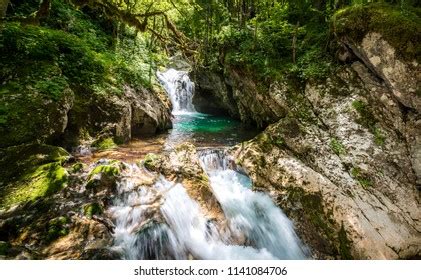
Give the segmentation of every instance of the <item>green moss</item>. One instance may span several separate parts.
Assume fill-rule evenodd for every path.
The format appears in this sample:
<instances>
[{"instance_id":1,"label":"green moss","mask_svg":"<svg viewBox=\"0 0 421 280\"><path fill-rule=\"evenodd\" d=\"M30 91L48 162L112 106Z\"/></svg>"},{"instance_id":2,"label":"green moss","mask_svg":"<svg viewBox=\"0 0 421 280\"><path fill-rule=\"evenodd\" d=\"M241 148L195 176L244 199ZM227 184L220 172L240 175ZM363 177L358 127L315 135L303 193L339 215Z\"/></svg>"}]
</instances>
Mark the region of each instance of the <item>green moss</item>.
<instances>
[{"instance_id":1,"label":"green moss","mask_svg":"<svg viewBox=\"0 0 421 280\"><path fill-rule=\"evenodd\" d=\"M83 211L84 215L90 218L92 218L93 215L98 215L103 213L103 209L100 204L95 202L96 203L91 203L86 205L83 207Z\"/></svg>"},{"instance_id":2,"label":"green moss","mask_svg":"<svg viewBox=\"0 0 421 280\"><path fill-rule=\"evenodd\" d=\"M115 163L114 163L110 165L100 165L95 167L90 173L88 177L88 179L89 179L93 178L96 174L100 174L101 173L110 177L113 177L119 175L121 171L120 167Z\"/></svg>"},{"instance_id":3,"label":"green moss","mask_svg":"<svg viewBox=\"0 0 421 280\"><path fill-rule=\"evenodd\" d=\"M46 241L50 242L60 237L67 235L69 232L68 226L67 226L70 222L70 221L67 217L62 216L55 218L48 222L47 229Z\"/></svg>"},{"instance_id":4,"label":"green moss","mask_svg":"<svg viewBox=\"0 0 421 280\"><path fill-rule=\"evenodd\" d=\"M1 172L0 181L0 204L4 207L8 207L15 204L19 204L35 200L42 197L51 195L59 191L66 185L68 177L66 171L61 165L68 159L69 155L64 149L52 146L44 145L37 145L23 145L0 150L0 168Z\"/></svg>"},{"instance_id":5,"label":"green moss","mask_svg":"<svg viewBox=\"0 0 421 280\"><path fill-rule=\"evenodd\" d=\"M382 133L381 129L376 126L378 122L372 111L370 109L366 103L360 100L357 100L352 103L353 108L359 113L359 117L356 122L365 127L373 134L375 143L380 146L383 146L386 139L386 138Z\"/></svg>"},{"instance_id":6,"label":"green moss","mask_svg":"<svg viewBox=\"0 0 421 280\"><path fill-rule=\"evenodd\" d=\"M352 177L358 181L363 188L368 188L373 186L373 183L370 178L362 174L362 172L360 168L359 167L355 167L351 169L351 173Z\"/></svg>"},{"instance_id":7,"label":"green moss","mask_svg":"<svg viewBox=\"0 0 421 280\"><path fill-rule=\"evenodd\" d=\"M85 164L81 162L76 162L78 163L73 164L70 169L72 173L77 173L81 171L85 168L86 168L86 165Z\"/></svg>"},{"instance_id":8,"label":"green moss","mask_svg":"<svg viewBox=\"0 0 421 280\"><path fill-rule=\"evenodd\" d=\"M111 137L109 137L107 138L102 139L95 141L92 145L92 146L100 150L104 150L116 148L117 146L114 141Z\"/></svg>"},{"instance_id":9,"label":"green moss","mask_svg":"<svg viewBox=\"0 0 421 280\"><path fill-rule=\"evenodd\" d=\"M330 219L329 215L325 213L322 200L321 194L317 193L313 194L304 192L304 190L300 188L288 188L288 199L292 202L298 202L302 205L303 213L302 213L314 227L324 233L324 234L330 241L334 241L336 238L335 234L335 230Z\"/></svg>"},{"instance_id":10,"label":"green moss","mask_svg":"<svg viewBox=\"0 0 421 280\"><path fill-rule=\"evenodd\" d=\"M335 33L340 37L347 37L357 42L361 42L365 35L369 32L376 32L381 34L397 51L404 59L411 60L415 59L420 62L421 54L421 47L419 43L421 40L421 20L414 8L409 8L403 9L397 6L393 6L384 4L373 4L371 5L355 5L341 10L336 13L333 18L333 24Z\"/></svg>"},{"instance_id":11,"label":"green moss","mask_svg":"<svg viewBox=\"0 0 421 280\"><path fill-rule=\"evenodd\" d=\"M7 254L8 252L10 247L9 243L8 243L4 241L0 241L0 256L8 255Z\"/></svg>"},{"instance_id":12,"label":"green moss","mask_svg":"<svg viewBox=\"0 0 421 280\"><path fill-rule=\"evenodd\" d=\"M110 161L109 163L96 166L89 174L87 180L88 178L88 182L86 188L91 190L95 190L99 187L110 187L114 185L116 178L121 172L122 168L119 161ZM95 176L99 174L101 176Z\"/></svg>"},{"instance_id":13,"label":"green moss","mask_svg":"<svg viewBox=\"0 0 421 280\"><path fill-rule=\"evenodd\" d=\"M353 259L351 252L351 241L347 238L347 234L344 228L343 222L340 230L338 233L339 247L339 252L342 260L349 260Z\"/></svg>"},{"instance_id":14,"label":"green moss","mask_svg":"<svg viewBox=\"0 0 421 280\"><path fill-rule=\"evenodd\" d=\"M385 142L386 138L382 133L381 129L374 127L373 130L373 134L375 138L374 140L377 145L379 146L383 146Z\"/></svg>"},{"instance_id":15,"label":"green moss","mask_svg":"<svg viewBox=\"0 0 421 280\"><path fill-rule=\"evenodd\" d=\"M371 111L368 106L364 101L360 100L356 100L352 102L352 104L353 108L358 112L360 116L357 121L360 124L365 127L370 129L370 128L374 127L377 121L374 115Z\"/></svg>"},{"instance_id":16,"label":"green moss","mask_svg":"<svg viewBox=\"0 0 421 280\"><path fill-rule=\"evenodd\" d=\"M332 149L338 156L341 155L345 154L346 152L344 145L338 140L339 139L334 138L332 140L331 138L330 146Z\"/></svg>"},{"instance_id":17,"label":"green moss","mask_svg":"<svg viewBox=\"0 0 421 280\"><path fill-rule=\"evenodd\" d=\"M260 149L261 149L263 153L267 153L271 151L272 150L274 145L277 146L275 145L283 146L284 144L284 139L279 135L273 136L269 133L265 132L262 132L253 139L257 144Z\"/></svg>"},{"instance_id":18,"label":"green moss","mask_svg":"<svg viewBox=\"0 0 421 280\"><path fill-rule=\"evenodd\" d=\"M47 141L56 136L54 132L58 132L61 128L60 124L56 123L63 118L63 109L59 106L64 106L73 95L72 91L56 65L38 62L31 67L15 69L9 74L15 76L12 72L17 71L22 77L7 81L0 86L0 134L4 136L0 138L0 147L4 147L26 143L36 140ZM0 69L0 79L2 74Z\"/></svg>"},{"instance_id":19,"label":"green moss","mask_svg":"<svg viewBox=\"0 0 421 280\"><path fill-rule=\"evenodd\" d=\"M146 168L153 171L157 170L158 167L160 163L161 159L159 155L152 153L148 153L145 157L143 163Z\"/></svg>"},{"instance_id":20,"label":"green moss","mask_svg":"<svg viewBox=\"0 0 421 280\"><path fill-rule=\"evenodd\" d=\"M3 205L11 205L29 201L33 201L38 198L54 194L63 188L67 182L67 172L59 163L49 163L51 164L40 165L37 169L21 178L16 189L12 189L6 193L2 200Z\"/></svg>"}]
</instances>

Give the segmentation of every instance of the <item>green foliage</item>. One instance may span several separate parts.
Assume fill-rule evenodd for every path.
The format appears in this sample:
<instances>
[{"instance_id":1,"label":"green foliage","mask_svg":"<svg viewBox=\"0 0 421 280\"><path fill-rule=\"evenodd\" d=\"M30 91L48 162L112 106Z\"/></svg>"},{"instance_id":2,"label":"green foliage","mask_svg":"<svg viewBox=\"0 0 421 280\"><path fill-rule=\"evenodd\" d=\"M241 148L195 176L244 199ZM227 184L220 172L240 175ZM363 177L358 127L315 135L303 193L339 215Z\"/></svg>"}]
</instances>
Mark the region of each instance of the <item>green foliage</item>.
<instances>
[{"instance_id":1,"label":"green foliage","mask_svg":"<svg viewBox=\"0 0 421 280\"><path fill-rule=\"evenodd\" d=\"M81 126L87 122L86 113L90 111L95 100L113 95L121 95L125 85L135 88L151 88L156 81L154 75L158 63L165 60L165 55L155 55L146 35L124 26L100 11L87 8L79 10L66 1L53 0L49 17L38 26L9 21L0 23L0 134L4 135L0 141L0 147L4 147L37 141L44 143L56 142L62 128L57 118L62 117L64 108L71 106L74 113L69 114L70 124L75 116L83 118ZM27 16L37 10L40 1L22 1L14 0L12 16Z\"/></svg>"},{"instance_id":2,"label":"green foliage","mask_svg":"<svg viewBox=\"0 0 421 280\"><path fill-rule=\"evenodd\" d=\"M218 69L221 65L245 68L262 80L275 79L281 76L294 76L303 80L324 78L332 69L333 65L332 59L325 49L329 38L329 30L322 13L313 9L308 5L301 5L287 4L274 1L272 5L264 4L258 0L254 9L257 10L254 16L246 19L240 19L231 14L232 9L218 1L210 6L207 2L197 1L201 9L194 10L192 15L184 20L194 22L195 28L183 28L190 36L202 38L203 47L201 61L206 66ZM181 22L182 27L188 26L186 22ZM295 51L295 59L292 57Z\"/></svg>"},{"instance_id":3,"label":"green foliage","mask_svg":"<svg viewBox=\"0 0 421 280\"><path fill-rule=\"evenodd\" d=\"M402 7L398 7L385 4L374 4L366 6L357 5L338 11L333 18L333 22L335 33L339 36L346 36L359 43L365 34L370 31L379 33L396 49L398 54L403 56L403 58L411 60L415 59L420 61L421 55L421 47L419 43L421 40L421 12L420 8L412 8L408 6Z\"/></svg>"},{"instance_id":4,"label":"green foliage","mask_svg":"<svg viewBox=\"0 0 421 280\"><path fill-rule=\"evenodd\" d=\"M376 127L374 127L373 130L373 134L375 138L375 143L379 146L383 146L385 142L386 138L382 133L380 128Z\"/></svg>"},{"instance_id":5,"label":"green foliage","mask_svg":"<svg viewBox=\"0 0 421 280\"><path fill-rule=\"evenodd\" d=\"M351 169L351 173L352 177L358 181L363 188L368 188L373 186L373 183L370 178L364 175L359 167L355 167Z\"/></svg>"},{"instance_id":6,"label":"green foliage","mask_svg":"<svg viewBox=\"0 0 421 280\"><path fill-rule=\"evenodd\" d=\"M332 140L331 138L330 146L334 152L338 155L342 155L346 153L346 151L344 146L338 139L334 138Z\"/></svg>"},{"instance_id":7,"label":"green foliage","mask_svg":"<svg viewBox=\"0 0 421 280\"><path fill-rule=\"evenodd\" d=\"M98 215L103 213L103 210L100 204L95 202L96 203L91 203L86 205L83 207L83 211L84 215L90 218L91 218L95 215Z\"/></svg>"},{"instance_id":8,"label":"green foliage","mask_svg":"<svg viewBox=\"0 0 421 280\"><path fill-rule=\"evenodd\" d=\"M61 216L56 218L55 218L50 221L49 222L47 226L47 232L46 239L49 243L50 242L60 237L67 235L69 232L68 225L70 221L67 217Z\"/></svg>"},{"instance_id":9,"label":"green foliage","mask_svg":"<svg viewBox=\"0 0 421 280\"><path fill-rule=\"evenodd\" d=\"M143 85L149 86L148 72L145 65L150 62L145 40L129 29L123 29L120 40L114 44L115 40L100 23L105 20L94 20L87 15L77 10L72 6L61 1L53 1L51 15L43 27L28 25L24 26L18 23L5 23L0 30L0 54L1 62L0 79L14 81L18 84L22 84L22 79L30 79L32 85L46 93L56 97L67 82L73 87L84 87L85 94L90 92L121 93L122 84ZM31 75L33 70L37 71L36 65L45 62L45 64L58 66L63 77L46 77ZM10 79L12 73L12 78L17 75L18 80ZM119 90L109 90L117 87ZM15 58L13 60L7 59L11 57Z\"/></svg>"}]
</instances>

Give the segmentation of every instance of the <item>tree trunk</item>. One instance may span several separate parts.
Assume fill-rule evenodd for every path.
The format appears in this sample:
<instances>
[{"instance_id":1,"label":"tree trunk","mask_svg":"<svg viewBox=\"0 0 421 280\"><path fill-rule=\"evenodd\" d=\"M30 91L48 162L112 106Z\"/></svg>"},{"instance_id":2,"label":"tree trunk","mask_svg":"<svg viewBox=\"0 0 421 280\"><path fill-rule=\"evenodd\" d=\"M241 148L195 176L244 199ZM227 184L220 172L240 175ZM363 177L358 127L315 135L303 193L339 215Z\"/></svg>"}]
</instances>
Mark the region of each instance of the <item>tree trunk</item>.
<instances>
[{"instance_id":1,"label":"tree trunk","mask_svg":"<svg viewBox=\"0 0 421 280\"><path fill-rule=\"evenodd\" d=\"M6 17L7 9L10 2L10 0L0 0L0 18L2 18Z\"/></svg>"},{"instance_id":2,"label":"tree trunk","mask_svg":"<svg viewBox=\"0 0 421 280\"><path fill-rule=\"evenodd\" d=\"M36 13L36 18L37 20L47 18L49 15L51 7L51 0L43 0L40 4L40 6L37 12Z\"/></svg>"}]
</instances>

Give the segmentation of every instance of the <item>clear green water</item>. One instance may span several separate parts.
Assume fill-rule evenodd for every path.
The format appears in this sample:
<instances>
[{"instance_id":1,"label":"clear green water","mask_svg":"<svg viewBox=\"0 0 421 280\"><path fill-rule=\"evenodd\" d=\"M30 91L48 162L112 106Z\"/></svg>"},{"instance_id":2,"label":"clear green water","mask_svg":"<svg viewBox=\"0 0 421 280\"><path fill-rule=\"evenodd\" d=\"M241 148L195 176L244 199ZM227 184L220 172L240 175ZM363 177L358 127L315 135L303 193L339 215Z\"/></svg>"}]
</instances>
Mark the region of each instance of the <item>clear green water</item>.
<instances>
[{"instance_id":1,"label":"clear green water","mask_svg":"<svg viewBox=\"0 0 421 280\"><path fill-rule=\"evenodd\" d=\"M199 146L230 146L252 138L259 132L256 129L248 127L236 120L230 118L199 113L188 113L176 115L173 121L173 128L170 132L166 141L166 146L172 147L173 146L187 141Z\"/></svg>"}]
</instances>

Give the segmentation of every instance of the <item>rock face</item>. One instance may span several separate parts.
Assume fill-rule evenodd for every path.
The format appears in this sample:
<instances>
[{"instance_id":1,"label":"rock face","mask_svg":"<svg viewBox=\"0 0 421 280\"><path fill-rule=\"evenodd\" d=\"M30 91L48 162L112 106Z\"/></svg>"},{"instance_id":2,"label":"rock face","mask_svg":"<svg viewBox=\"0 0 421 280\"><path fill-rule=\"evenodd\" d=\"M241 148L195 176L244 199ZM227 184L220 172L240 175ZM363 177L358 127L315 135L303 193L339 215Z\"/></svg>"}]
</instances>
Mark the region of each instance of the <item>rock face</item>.
<instances>
[{"instance_id":1,"label":"rock face","mask_svg":"<svg viewBox=\"0 0 421 280\"><path fill-rule=\"evenodd\" d=\"M68 124L68 113L74 102L74 92L67 86L63 91L60 97L56 101L50 98L46 98L39 92L27 90L26 92L10 92L4 93L7 89L3 90L2 94L0 94L0 102L2 105L2 114L8 112L6 119L1 118L0 127L0 133L2 136L0 140L0 148L32 142L37 139L40 142L51 142L58 138L65 130Z\"/></svg>"},{"instance_id":2,"label":"rock face","mask_svg":"<svg viewBox=\"0 0 421 280\"><path fill-rule=\"evenodd\" d=\"M171 152L160 155L151 154L147 155L144 161L145 167L153 171L159 172L172 181L174 180L183 184L186 189L188 194L197 201L208 218L220 221L224 220L223 212L219 203L216 199L211 189L209 179L200 164L195 146L189 143L185 143L178 146Z\"/></svg>"},{"instance_id":3,"label":"rock face","mask_svg":"<svg viewBox=\"0 0 421 280\"><path fill-rule=\"evenodd\" d=\"M285 84L274 84L269 87L266 87L259 83L254 81L250 75L239 69L228 68L225 74L221 74L209 72L203 69L197 69L191 72L196 86L193 101L196 109L201 112L208 113L226 113L233 117L241 120L247 123L253 123L260 127L263 127L278 120L286 114L286 109L282 100L277 97Z\"/></svg>"},{"instance_id":4,"label":"rock face","mask_svg":"<svg viewBox=\"0 0 421 280\"><path fill-rule=\"evenodd\" d=\"M420 115L419 106L421 98L416 92L419 87L420 69L416 61L403 61L398 59L393 48L377 34L368 33L360 44L353 46L361 60L343 67L324 81L307 83L304 90L292 92L287 86L276 95L280 104L286 104L287 114L278 116L279 121L267 127L263 133L254 139L231 150L238 162L250 175L257 190L269 192L295 223L301 238L313 248L313 255L317 258L397 259L419 257L421 253L421 216L419 184L420 180Z\"/></svg>"},{"instance_id":5,"label":"rock face","mask_svg":"<svg viewBox=\"0 0 421 280\"><path fill-rule=\"evenodd\" d=\"M84 100L78 100L77 104L69 113L69 125L66 130L64 138L69 146L74 146L78 144L80 139L86 138L86 132L92 136L106 137L110 136L115 138L117 142L127 142L133 137L152 135L171 127L171 107L170 102L166 95L159 89L150 90L143 88L134 89L128 86L124 86L124 92L122 96L113 95L109 96L95 95L89 101L86 105Z\"/></svg>"}]
</instances>

